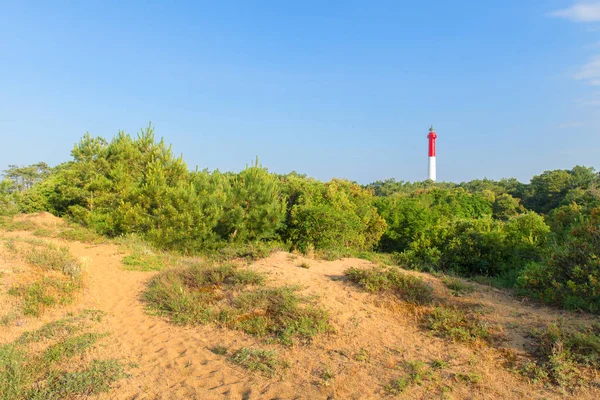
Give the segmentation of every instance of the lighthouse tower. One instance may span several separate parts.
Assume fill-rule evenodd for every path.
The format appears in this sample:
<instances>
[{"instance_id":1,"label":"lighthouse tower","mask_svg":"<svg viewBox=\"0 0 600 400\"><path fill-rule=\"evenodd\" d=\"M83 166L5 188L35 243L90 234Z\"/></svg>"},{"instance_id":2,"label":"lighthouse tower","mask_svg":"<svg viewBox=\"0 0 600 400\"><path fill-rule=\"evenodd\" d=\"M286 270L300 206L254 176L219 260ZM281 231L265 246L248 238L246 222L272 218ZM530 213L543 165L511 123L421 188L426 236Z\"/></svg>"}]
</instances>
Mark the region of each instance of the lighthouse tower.
<instances>
[{"instance_id":1,"label":"lighthouse tower","mask_svg":"<svg viewBox=\"0 0 600 400\"><path fill-rule=\"evenodd\" d=\"M436 180L436 141L437 135L432 125L429 130L427 137L429 141L428 162L429 160L428 169L428 179L429 179L435 182Z\"/></svg>"}]
</instances>

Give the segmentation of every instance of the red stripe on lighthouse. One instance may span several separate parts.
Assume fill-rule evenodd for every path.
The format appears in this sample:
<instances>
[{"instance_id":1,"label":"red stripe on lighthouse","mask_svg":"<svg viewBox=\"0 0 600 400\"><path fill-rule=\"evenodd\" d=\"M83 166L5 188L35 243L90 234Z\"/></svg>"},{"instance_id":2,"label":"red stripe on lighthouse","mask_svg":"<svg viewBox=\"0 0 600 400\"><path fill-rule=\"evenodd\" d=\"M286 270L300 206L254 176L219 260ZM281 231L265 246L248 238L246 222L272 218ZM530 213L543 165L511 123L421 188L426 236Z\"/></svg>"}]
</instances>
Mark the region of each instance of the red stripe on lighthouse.
<instances>
[{"instance_id":1,"label":"red stripe on lighthouse","mask_svg":"<svg viewBox=\"0 0 600 400\"><path fill-rule=\"evenodd\" d=\"M435 157L436 155L436 142L437 135L433 129L433 127L432 127L427 137L429 140L429 157Z\"/></svg>"}]
</instances>

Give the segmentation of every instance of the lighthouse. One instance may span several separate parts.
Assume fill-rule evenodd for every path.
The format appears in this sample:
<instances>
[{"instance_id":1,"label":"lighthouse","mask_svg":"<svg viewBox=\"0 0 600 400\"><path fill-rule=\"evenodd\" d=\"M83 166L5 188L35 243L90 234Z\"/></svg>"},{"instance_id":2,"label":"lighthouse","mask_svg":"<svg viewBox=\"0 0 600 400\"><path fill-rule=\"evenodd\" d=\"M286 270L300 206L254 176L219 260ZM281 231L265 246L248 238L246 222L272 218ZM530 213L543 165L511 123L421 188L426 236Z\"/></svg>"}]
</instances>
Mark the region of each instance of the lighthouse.
<instances>
[{"instance_id":1,"label":"lighthouse","mask_svg":"<svg viewBox=\"0 0 600 400\"><path fill-rule=\"evenodd\" d=\"M436 180L436 141L437 135L432 125L429 130L427 137L429 141L428 152L428 179L429 179L435 182Z\"/></svg>"}]
</instances>

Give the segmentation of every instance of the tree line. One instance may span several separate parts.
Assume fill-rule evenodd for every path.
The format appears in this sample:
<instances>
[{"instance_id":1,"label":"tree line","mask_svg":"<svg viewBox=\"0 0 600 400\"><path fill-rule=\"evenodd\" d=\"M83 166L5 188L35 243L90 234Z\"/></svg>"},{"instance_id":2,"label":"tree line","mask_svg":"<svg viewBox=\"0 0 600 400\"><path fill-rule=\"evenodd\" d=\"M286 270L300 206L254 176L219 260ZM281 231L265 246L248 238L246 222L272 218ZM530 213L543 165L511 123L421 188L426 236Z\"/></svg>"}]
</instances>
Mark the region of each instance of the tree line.
<instances>
[{"instance_id":1,"label":"tree line","mask_svg":"<svg viewBox=\"0 0 600 400\"><path fill-rule=\"evenodd\" d=\"M25 167L9 166L0 185L0 214L46 211L72 220L106 236L138 234L159 248L190 254L251 243L277 244L284 248L302 252L335 251L339 254L356 254L367 251L383 252L404 267L428 271L438 271L483 279L495 284L512 287L541 300L566 307L600 313L600 175L592 168L577 166L569 170L546 171L525 184L511 178L495 181L486 179L460 183L408 182L389 180L363 185L340 179L323 182L295 173L280 175L271 173L256 160L239 173L189 169L181 157L176 157L163 140L157 141L151 126L134 137L122 132L110 140L86 134L72 149L72 160L50 169L44 162Z\"/></svg>"}]
</instances>

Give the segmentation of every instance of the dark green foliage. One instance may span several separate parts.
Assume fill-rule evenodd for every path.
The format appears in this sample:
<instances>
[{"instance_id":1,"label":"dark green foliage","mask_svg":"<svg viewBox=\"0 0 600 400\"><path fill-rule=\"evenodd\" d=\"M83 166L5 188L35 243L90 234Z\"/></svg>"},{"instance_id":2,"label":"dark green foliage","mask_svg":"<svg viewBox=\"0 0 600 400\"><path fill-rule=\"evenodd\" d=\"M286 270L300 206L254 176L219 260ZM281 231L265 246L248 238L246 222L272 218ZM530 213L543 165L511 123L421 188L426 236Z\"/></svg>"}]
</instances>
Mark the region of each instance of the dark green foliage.
<instances>
[{"instance_id":1,"label":"dark green foliage","mask_svg":"<svg viewBox=\"0 0 600 400\"><path fill-rule=\"evenodd\" d=\"M495 199L492 206L493 214L494 218L503 220L507 220L525 211L525 208L521 205L519 200L507 193L503 193L498 196Z\"/></svg>"},{"instance_id":2,"label":"dark green foliage","mask_svg":"<svg viewBox=\"0 0 600 400\"><path fill-rule=\"evenodd\" d=\"M285 214L285 199L282 193L281 181L275 176L271 174L259 164L257 159L255 163L238 174L226 176L224 189L225 193L225 202L223 219L218 224L216 229L223 238L235 242L242 242L272 239L276 237L276 233L283 225Z\"/></svg>"},{"instance_id":3,"label":"dark green foliage","mask_svg":"<svg viewBox=\"0 0 600 400\"><path fill-rule=\"evenodd\" d=\"M590 217L584 222L574 227L562 245L554 245L550 249L548 258L540 263L529 263L519 276L519 286L529 291L542 300L571 309L583 310L595 313L600 313L600 208L593 211Z\"/></svg>"},{"instance_id":4,"label":"dark green foliage","mask_svg":"<svg viewBox=\"0 0 600 400\"><path fill-rule=\"evenodd\" d=\"M533 177L529 186L525 192L525 206L537 212L546 213L559 206L567 197L570 191L579 189L585 191L600 185L600 178L597 172L592 168L588 168L580 166L576 166L571 170L562 170L546 171L540 175Z\"/></svg>"},{"instance_id":5,"label":"dark green foliage","mask_svg":"<svg viewBox=\"0 0 600 400\"><path fill-rule=\"evenodd\" d=\"M407 196L393 196L379 199L376 204L380 213L387 222L388 227L380 243L381 250L401 252L408 249L411 243L423 237L436 237L443 233L439 231L450 221L461 218L465 219L480 218L492 215L492 205L481 196L468 193L462 189L433 189L426 191L415 192Z\"/></svg>"},{"instance_id":6,"label":"dark green foliage","mask_svg":"<svg viewBox=\"0 0 600 400\"><path fill-rule=\"evenodd\" d=\"M432 299L433 289L420 278L409 275L401 272L396 267L386 268L358 269L352 267L344 272L350 280L369 292L391 292L404 301L420 304L430 303Z\"/></svg>"},{"instance_id":7,"label":"dark green foliage","mask_svg":"<svg viewBox=\"0 0 600 400\"><path fill-rule=\"evenodd\" d=\"M370 250L376 245L385 229L385 222L379 215L373 204L373 196L371 192L362 188L358 185L344 180L335 179L327 183L304 179L293 176L287 176L285 182L288 198L287 230L284 234L284 238L292 242L294 246L303 251L311 249L343 249Z\"/></svg>"}]
</instances>

